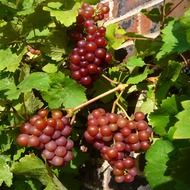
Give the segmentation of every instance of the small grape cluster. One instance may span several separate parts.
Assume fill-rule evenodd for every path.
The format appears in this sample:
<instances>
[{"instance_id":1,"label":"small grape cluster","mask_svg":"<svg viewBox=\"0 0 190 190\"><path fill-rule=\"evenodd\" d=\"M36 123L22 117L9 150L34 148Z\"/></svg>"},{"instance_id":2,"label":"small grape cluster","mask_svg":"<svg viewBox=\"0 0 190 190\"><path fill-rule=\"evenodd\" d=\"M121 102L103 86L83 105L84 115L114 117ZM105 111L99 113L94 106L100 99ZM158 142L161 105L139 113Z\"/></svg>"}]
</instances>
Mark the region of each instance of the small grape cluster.
<instances>
[{"instance_id":1,"label":"small grape cluster","mask_svg":"<svg viewBox=\"0 0 190 190\"><path fill-rule=\"evenodd\" d=\"M19 134L16 140L17 142L20 146L31 147L37 148L42 150L42 158L43 156L46 160L47 158L48 163L54 166L64 166L68 161L72 160L73 156L72 151L71 151L74 145L73 141L72 140L68 138L71 133L72 129L67 118L63 116L62 112L59 110L53 110L51 113L51 117L48 117L49 113L50 112L46 109L40 109L37 114L30 118L28 122L24 123L20 128L20 130L21 134Z\"/></svg>"},{"instance_id":2,"label":"small grape cluster","mask_svg":"<svg viewBox=\"0 0 190 190\"><path fill-rule=\"evenodd\" d=\"M135 159L132 157L131 152L137 152L146 151L150 146L150 138L152 131L145 120L145 115L141 112L136 112L134 115L134 120L129 120L120 115L113 113L106 113L104 109L100 108L94 110L89 114L88 119L88 125L87 129L84 134L84 136L87 142L93 144L94 147L99 150L103 159L107 160L113 169L113 173L115 177L115 181L119 183L124 182L132 182L137 174L137 170L135 166Z\"/></svg>"},{"instance_id":3,"label":"small grape cluster","mask_svg":"<svg viewBox=\"0 0 190 190\"><path fill-rule=\"evenodd\" d=\"M80 8L79 13L76 20L77 20L76 25L75 32L72 32L72 38L76 41L77 45L72 51L69 57L69 67L71 71L71 77L80 83L85 86L89 86L95 79L106 65L112 61L112 55L107 52L106 48L107 42L105 38L106 28L102 26L100 27L97 26L97 20L103 19L105 14L109 13L109 7L101 3L97 4L97 12L93 7L86 3L83 3L82 7Z\"/></svg>"}]
</instances>

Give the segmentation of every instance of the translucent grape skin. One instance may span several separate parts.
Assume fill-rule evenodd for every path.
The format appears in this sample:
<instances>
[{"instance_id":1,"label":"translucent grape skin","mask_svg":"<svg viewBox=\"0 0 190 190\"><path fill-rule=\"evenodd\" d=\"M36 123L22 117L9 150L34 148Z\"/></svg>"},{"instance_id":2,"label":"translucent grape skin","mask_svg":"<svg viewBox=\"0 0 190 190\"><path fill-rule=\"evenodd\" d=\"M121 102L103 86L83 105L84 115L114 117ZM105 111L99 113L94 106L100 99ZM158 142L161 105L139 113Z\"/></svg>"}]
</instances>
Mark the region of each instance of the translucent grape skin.
<instances>
[{"instance_id":1,"label":"translucent grape skin","mask_svg":"<svg viewBox=\"0 0 190 190\"><path fill-rule=\"evenodd\" d=\"M90 87L93 82L104 68L107 66L106 64L111 62L112 58L111 54L107 52L106 48L107 42L105 35L106 35L106 28L102 26L98 27L97 21L103 19L105 14L107 14L110 8L106 5L102 6L102 8L98 9L98 5L96 10L91 6L89 4L83 3L81 7L78 12L78 15L76 19L76 31L73 31L71 37L76 41L76 45L71 53L69 57L69 68L71 72L71 77L79 83L88 88Z\"/></svg>"},{"instance_id":2,"label":"translucent grape skin","mask_svg":"<svg viewBox=\"0 0 190 190\"><path fill-rule=\"evenodd\" d=\"M25 134L21 134L17 137L16 141L18 145L23 146L28 146L29 136L30 135Z\"/></svg>"},{"instance_id":3,"label":"translucent grape skin","mask_svg":"<svg viewBox=\"0 0 190 190\"><path fill-rule=\"evenodd\" d=\"M18 145L28 147L33 147L38 149L42 151L41 154L43 158L47 160L48 163L54 166L63 166L74 157L71 151L74 145L73 141L70 139L68 139L68 137L71 133L71 127L67 118L63 116L63 114L61 110L54 110L50 112L46 109L42 109L37 112L38 115L36 115L32 116L30 120L21 126L20 129L21 134L17 137L16 141Z\"/></svg>"},{"instance_id":4,"label":"translucent grape skin","mask_svg":"<svg viewBox=\"0 0 190 190\"><path fill-rule=\"evenodd\" d=\"M88 125L87 129L84 134L86 141L94 145L92 146L100 151L101 155L103 159L107 160L113 169L114 178L116 182L121 183L125 182L130 184L134 180L137 173L137 169L135 165L135 160L130 154L131 151L138 152L146 151L150 146L150 138L152 134L152 129L148 125L148 123L144 120L145 118L144 114L140 112L136 112L134 120L129 120L125 118L121 115L119 115L112 113L106 113L104 109L100 108L97 108L90 113L88 117Z\"/></svg>"},{"instance_id":5,"label":"translucent grape skin","mask_svg":"<svg viewBox=\"0 0 190 190\"><path fill-rule=\"evenodd\" d=\"M55 155L54 152L51 152L46 149L45 148L42 152L42 156L43 156L48 160L52 159L54 156Z\"/></svg>"}]
</instances>

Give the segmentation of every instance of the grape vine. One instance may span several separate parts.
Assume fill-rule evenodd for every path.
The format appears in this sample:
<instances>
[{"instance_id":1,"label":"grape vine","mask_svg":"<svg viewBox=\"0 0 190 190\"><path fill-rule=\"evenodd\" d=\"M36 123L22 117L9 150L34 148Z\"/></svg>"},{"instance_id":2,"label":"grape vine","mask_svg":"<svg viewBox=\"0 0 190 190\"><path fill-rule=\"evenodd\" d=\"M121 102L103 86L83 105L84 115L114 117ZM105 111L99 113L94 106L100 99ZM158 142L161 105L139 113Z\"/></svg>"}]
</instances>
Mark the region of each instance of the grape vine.
<instances>
[{"instance_id":1,"label":"grape vine","mask_svg":"<svg viewBox=\"0 0 190 190\"><path fill-rule=\"evenodd\" d=\"M67 0L63 1L55 0L16 1L2 0L0 4L0 166L0 189L21 190L29 189L38 190L44 189L67 190L94 189L138 189L137 185L149 185L152 190L189 190L190 131L189 127L190 101L190 77L189 73L190 63L190 42L189 38L190 24L189 19L190 11L185 1L180 1L176 5L174 1L139 1L138 6L126 13L120 12L120 7L134 2L126 0L122 2L111 1L85 0ZM187 7L183 15L181 11L174 11L180 7ZM149 7L146 11L138 12L143 7ZM177 18L173 17L173 12L180 13ZM128 32L135 30L139 33ZM155 5L153 9L148 6Z\"/></svg>"}]
</instances>

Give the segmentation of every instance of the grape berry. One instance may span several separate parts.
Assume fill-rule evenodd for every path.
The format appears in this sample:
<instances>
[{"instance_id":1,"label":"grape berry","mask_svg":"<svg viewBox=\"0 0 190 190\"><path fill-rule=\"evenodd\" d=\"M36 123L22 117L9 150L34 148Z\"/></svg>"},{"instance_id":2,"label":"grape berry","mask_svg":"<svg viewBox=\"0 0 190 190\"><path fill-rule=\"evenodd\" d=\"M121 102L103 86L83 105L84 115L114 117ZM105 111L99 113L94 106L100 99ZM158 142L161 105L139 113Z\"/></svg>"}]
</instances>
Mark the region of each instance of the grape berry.
<instances>
[{"instance_id":1,"label":"grape berry","mask_svg":"<svg viewBox=\"0 0 190 190\"><path fill-rule=\"evenodd\" d=\"M141 112L136 112L134 115L134 120L129 120L120 115L112 113L106 113L104 109L100 108L94 110L89 114L88 119L88 125L87 129L84 134L86 141L92 144L95 148L99 150L101 155L103 159L107 160L113 169L113 173L115 177L115 181L119 183L124 182L128 182L126 183L132 182L137 174L137 170L135 166L135 159L131 155L132 151L136 152L140 152L145 151L149 148L150 144L150 139L152 131L145 120L145 115Z\"/></svg>"},{"instance_id":2,"label":"grape berry","mask_svg":"<svg viewBox=\"0 0 190 190\"><path fill-rule=\"evenodd\" d=\"M42 109L38 111L38 114L34 115L29 121L23 124L20 128L21 134L17 137L16 141L20 146L31 147L37 148L42 150L42 155L46 160L47 158L48 163L54 166L63 166L69 161L73 159L72 149L74 145L73 141L67 137L71 134L72 129L66 117L65 118L60 110L53 110L51 113L51 117L47 117L49 113L47 109Z\"/></svg>"},{"instance_id":3,"label":"grape berry","mask_svg":"<svg viewBox=\"0 0 190 190\"><path fill-rule=\"evenodd\" d=\"M89 86L106 65L112 61L112 55L107 52L106 48L107 42L105 38L106 29L102 26L98 27L96 22L103 19L105 14L109 13L109 7L101 3L97 4L96 10L90 5L84 2L82 6L79 10L79 13L76 20L76 27L74 32L71 32L71 36L76 42L76 46L71 53L69 57L69 67L71 71L71 77L80 83L85 86Z\"/></svg>"}]
</instances>

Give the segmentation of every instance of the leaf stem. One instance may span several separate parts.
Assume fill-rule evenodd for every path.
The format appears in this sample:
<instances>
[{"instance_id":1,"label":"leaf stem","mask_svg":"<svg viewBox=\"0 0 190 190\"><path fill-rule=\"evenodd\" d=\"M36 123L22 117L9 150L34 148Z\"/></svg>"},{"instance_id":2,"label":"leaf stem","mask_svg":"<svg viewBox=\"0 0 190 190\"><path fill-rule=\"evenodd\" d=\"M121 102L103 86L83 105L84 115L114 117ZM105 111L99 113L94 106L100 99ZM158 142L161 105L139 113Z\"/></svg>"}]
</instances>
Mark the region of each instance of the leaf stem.
<instances>
[{"instance_id":1,"label":"leaf stem","mask_svg":"<svg viewBox=\"0 0 190 190\"><path fill-rule=\"evenodd\" d=\"M121 91L117 98L113 103L112 110L111 112L114 113L115 111L116 106L119 100L123 93L123 91Z\"/></svg>"},{"instance_id":2,"label":"leaf stem","mask_svg":"<svg viewBox=\"0 0 190 190\"><path fill-rule=\"evenodd\" d=\"M103 79L104 78L111 83L115 84L119 84L119 82L113 80L106 76L107 75L102 74Z\"/></svg>"}]
</instances>

